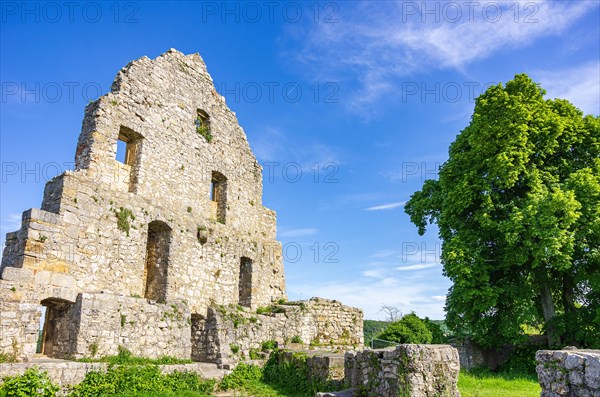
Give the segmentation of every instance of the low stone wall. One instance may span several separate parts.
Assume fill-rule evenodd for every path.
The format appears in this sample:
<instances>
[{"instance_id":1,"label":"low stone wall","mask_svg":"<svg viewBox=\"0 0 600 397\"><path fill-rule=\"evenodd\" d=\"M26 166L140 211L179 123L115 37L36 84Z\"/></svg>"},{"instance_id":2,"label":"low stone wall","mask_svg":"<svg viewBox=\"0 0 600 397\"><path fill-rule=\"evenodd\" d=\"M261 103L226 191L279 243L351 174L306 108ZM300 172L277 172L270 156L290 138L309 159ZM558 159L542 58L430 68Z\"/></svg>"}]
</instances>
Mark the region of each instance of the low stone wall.
<instances>
[{"instance_id":1,"label":"low stone wall","mask_svg":"<svg viewBox=\"0 0 600 397\"><path fill-rule=\"evenodd\" d=\"M41 371L47 372L49 377L52 382L59 385L64 388L69 385L75 385L83 381L87 373L93 371L105 371L109 365L105 363L86 363L70 361L63 361L53 360L51 361L41 361L25 363L10 363L0 364L0 384L2 383L2 379L8 376L22 375L27 369L36 367ZM226 371L218 370L214 365L202 363L163 365L159 366L163 373L170 373L175 371L184 372L193 372L206 379L211 378L222 378Z\"/></svg>"},{"instance_id":2,"label":"low stone wall","mask_svg":"<svg viewBox=\"0 0 600 397\"><path fill-rule=\"evenodd\" d=\"M541 397L596 397L600 396L600 350L563 350L557 351L541 350L536 353L538 379L542 389Z\"/></svg>"},{"instance_id":3,"label":"low stone wall","mask_svg":"<svg viewBox=\"0 0 600 397\"><path fill-rule=\"evenodd\" d=\"M18 361L25 361L35 356L39 333L42 304L46 307L45 332L43 339L43 354L49 357L63 359L90 357L98 357L118 354L120 345L129 350L136 356L156 358L166 355L188 360L191 355L191 326L190 313L186 304L181 301L171 301L165 304L151 303L145 299L102 293L79 293L73 301L56 298L45 299L39 304L26 302L26 298L30 292L18 284L9 290L3 283L0 287L0 297L4 298L0 307L0 352ZM8 270L20 271L24 269L6 268L4 273Z\"/></svg>"},{"instance_id":4,"label":"low stone wall","mask_svg":"<svg viewBox=\"0 0 600 397\"><path fill-rule=\"evenodd\" d=\"M314 384L323 384L328 383L340 388L344 386L345 372L345 358L344 354L338 353L334 353L323 351L314 351L304 350L298 351L286 350L278 353L278 358L280 363L290 363L296 367L301 367L306 364L306 370L307 380Z\"/></svg>"},{"instance_id":5,"label":"low stone wall","mask_svg":"<svg viewBox=\"0 0 600 397\"><path fill-rule=\"evenodd\" d=\"M460 397L457 384L460 367L458 354L456 349L448 345L410 345L406 344L392 348L380 350L368 350L358 353L352 352L346 353L345 367L346 381L351 387L355 387L359 396L380 397Z\"/></svg>"},{"instance_id":6,"label":"low stone wall","mask_svg":"<svg viewBox=\"0 0 600 397\"><path fill-rule=\"evenodd\" d=\"M293 302L273 306L270 313L260 314L243 307L217 306L210 307L206 318L192 318L193 360L217 363L224 367L231 367L241 360L250 358L251 350L260 349L262 342L273 340L281 347L300 337L303 347L312 346L316 349L324 349L344 351L350 349L362 349L364 345L363 328L363 315L361 310L343 305L339 302L316 298L307 301Z\"/></svg>"},{"instance_id":7,"label":"low stone wall","mask_svg":"<svg viewBox=\"0 0 600 397\"><path fill-rule=\"evenodd\" d=\"M167 355L183 359L189 359L191 354L191 337L190 314L187 305L180 301L173 301L165 304L155 303L149 303L146 299L107 294L93 294L83 293L78 297L77 302L81 307L81 316L79 329L77 333L77 345L72 355L77 358L94 355L99 356L118 355L118 347L122 346L131 351L134 356L157 358Z\"/></svg>"},{"instance_id":8,"label":"low stone wall","mask_svg":"<svg viewBox=\"0 0 600 397\"><path fill-rule=\"evenodd\" d=\"M525 342L514 345L506 344L496 348L485 348L472 341L467 339L449 343L458 350L460 361L460 365L461 369L470 370L479 367L485 367L495 371L507 362L516 348L528 348L540 350L547 347L547 339L545 335L530 335Z\"/></svg>"}]
</instances>

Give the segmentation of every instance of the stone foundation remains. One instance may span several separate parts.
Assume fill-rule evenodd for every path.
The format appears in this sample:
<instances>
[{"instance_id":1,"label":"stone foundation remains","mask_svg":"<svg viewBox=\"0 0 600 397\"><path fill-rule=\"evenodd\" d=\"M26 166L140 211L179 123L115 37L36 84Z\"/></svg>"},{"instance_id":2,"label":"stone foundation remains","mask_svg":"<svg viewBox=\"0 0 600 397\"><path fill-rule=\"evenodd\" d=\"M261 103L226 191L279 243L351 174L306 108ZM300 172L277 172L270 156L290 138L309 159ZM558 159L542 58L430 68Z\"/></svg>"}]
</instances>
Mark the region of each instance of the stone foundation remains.
<instances>
[{"instance_id":1,"label":"stone foundation remains","mask_svg":"<svg viewBox=\"0 0 600 397\"><path fill-rule=\"evenodd\" d=\"M345 377L348 385L355 388L358 395L372 397L460 397L457 385L460 367L458 354L456 349L448 345L412 345L404 344L396 347L380 350L366 350L358 353L352 352L346 353L345 368Z\"/></svg>"},{"instance_id":2,"label":"stone foundation remains","mask_svg":"<svg viewBox=\"0 0 600 397\"><path fill-rule=\"evenodd\" d=\"M286 345L295 340L300 346L342 351L348 349L356 349L363 346L364 338L362 333L363 325L363 316L361 310L345 306L338 302L316 298L307 301L291 302L269 306L266 314L258 314L242 307L232 307L222 306L209 308L206 319L201 319L198 326L192 328L195 349L191 352L193 359L197 361L213 362L229 367L241 360L249 358L252 350L259 351L263 342L274 341L280 346Z\"/></svg>"},{"instance_id":3,"label":"stone foundation remains","mask_svg":"<svg viewBox=\"0 0 600 397\"><path fill-rule=\"evenodd\" d=\"M564 350L556 351L544 350L538 351L536 355L538 380L542 388L541 397L600 397L600 351L596 350L578 350Z\"/></svg>"}]
</instances>

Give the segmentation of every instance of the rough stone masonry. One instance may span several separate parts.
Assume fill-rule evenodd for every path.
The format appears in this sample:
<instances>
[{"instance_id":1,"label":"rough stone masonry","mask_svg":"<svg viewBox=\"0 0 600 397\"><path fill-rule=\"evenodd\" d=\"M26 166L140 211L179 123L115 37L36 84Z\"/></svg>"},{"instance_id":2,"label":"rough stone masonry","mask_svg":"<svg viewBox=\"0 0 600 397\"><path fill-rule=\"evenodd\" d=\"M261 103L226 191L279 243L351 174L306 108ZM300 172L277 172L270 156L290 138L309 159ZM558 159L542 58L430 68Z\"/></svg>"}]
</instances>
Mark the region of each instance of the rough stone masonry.
<instances>
[{"instance_id":1,"label":"rough stone masonry","mask_svg":"<svg viewBox=\"0 0 600 397\"><path fill-rule=\"evenodd\" d=\"M456 349L448 345L426 345L402 344L395 347L381 350L366 350L362 352L346 352L345 357L345 379L348 385L356 388L358 395L368 397L461 397L457 385L460 367L458 353Z\"/></svg>"},{"instance_id":2,"label":"rough stone masonry","mask_svg":"<svg viewBox=\"0 0 600 397\"><path fill-rule=\"evenodd\" d=\"M600 350L561 350L557 351L545 350L538 351L536 355L538 380L542 389L541 397L600 397Z\"/></svg>"},{"instance_id":3,"label":"rough stone masonry","mask_svg":"<svg viewBox=\"0 0 600 397\"><path fill-rule=\"evenodd\" d=\"M135 60L119 71L110 92L87 106L75 154L75 168L47 182L41 208L24 211L20 230L8 234L0 268L0 352L25 361L38 353L58 359L116 354L120 345L139 356L156 357L166 355L223 362L232 354L228 346L236 341L237 317L217 314L235 308L253 321L246 326L255 339L299 337L307 344L317 338L320 344L362 347L362 311L330 301L307 302L296 315L297 321L273 318L272 314L252 315L259 308L286 301L282 246L276 239L276 213L262 205L262 170L250 148L245 134L223 97L217 93L201 57L170 50L153 60L146 57ZM246 350L261 343L246 335L240 343ZM42 313L42 335L38 338ZM278 331L285 325L285 335Z\"/></svg>"}]
</instances>

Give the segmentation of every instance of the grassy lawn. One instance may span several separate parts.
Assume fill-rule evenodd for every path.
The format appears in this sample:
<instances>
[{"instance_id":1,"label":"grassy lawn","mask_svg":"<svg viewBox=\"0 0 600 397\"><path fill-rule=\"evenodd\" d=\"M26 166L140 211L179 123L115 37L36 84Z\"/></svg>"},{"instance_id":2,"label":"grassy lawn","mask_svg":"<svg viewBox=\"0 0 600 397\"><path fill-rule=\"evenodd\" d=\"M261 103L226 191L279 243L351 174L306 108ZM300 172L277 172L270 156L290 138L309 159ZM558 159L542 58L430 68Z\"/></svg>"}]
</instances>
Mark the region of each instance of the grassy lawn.
<instances>
[{"instance_id":1,"label":"grassy lawn","mask_svg":"<svg viewBox=\"0 0 600 397\"><path fill-rule=\"evenodd\" d=\"M462 397L539 397L541 390L535 376L497 374L486 372L481 372L471 373L463 371L460 374L458 385ZM216 393L217 396L221 395L245 397L304 397L307 395L300 393L296 393L288 389L287 390L258 381L249 381L244 385L243 390ZM203 397L207 395L195 392L174 392L176 393L138 394L131 394L123 395L123 397Z\"/></svg>"},{"instance_id":2,"label":"grassy lawn","mask_svg":"<svg viewBox=\"0 0 600 397\"><path fill-rule=\"evenodd\" d=\"M244 386L242 390L232 390L225 392L218 391L213 394L209 395L191 391L181 391L169 393L150 393L146 392L138 393L122 394L121 397L215 397L225 396L246 397L306 397L306 394L298 393L290 390L286 390L258 381L249 381Z\"/></svg>"},{"instance_id":3,"label":"grassy lawn","mask_svg":"<svg viewBox=\"0 0 600 397\"><path fill-rule=\"evenodd\" d=\"M463 397L539 397L541 389L535 376L522 375L522 376L502 374L495 374L487 372L476 373L472 373L461 371L459 378L458 387Z\"/></svg>"}]
</instances>

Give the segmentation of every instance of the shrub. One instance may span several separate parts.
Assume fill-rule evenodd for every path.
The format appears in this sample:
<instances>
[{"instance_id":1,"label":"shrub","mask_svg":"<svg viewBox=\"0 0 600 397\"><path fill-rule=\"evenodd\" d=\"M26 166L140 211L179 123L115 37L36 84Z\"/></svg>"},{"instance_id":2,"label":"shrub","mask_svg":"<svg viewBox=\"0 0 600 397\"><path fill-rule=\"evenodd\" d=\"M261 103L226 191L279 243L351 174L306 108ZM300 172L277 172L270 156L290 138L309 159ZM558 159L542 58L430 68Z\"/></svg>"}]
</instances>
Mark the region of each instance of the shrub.
<instances>
[{"instance_id":1,"label":"shrub","mask_svg":"<svg viewBox=\"0 0 600 397\"><path fill-rule=\"evenodd\" d=\"M261 357L260 350L255 348L251 348L249 352L249 358L252 360L256 360L261 359Z\"/></svg>"},{"instance_id":2,"label":"shrub","mask_svg":"<svg viewBox=\"0 0 600 397\"><path fill-rule=\"evenodd\" d=\"M264 314L281 313L285 313L285 309L279 306L270 305L272 306L262 307L258 308L256 312L258 314Z\"/></svg>"},{"instance_id":3,"label":"shrub","mask_svg":"<svg viewBox=\"0 0 600 397\"><path fill-rule=\"evenodd\" d=\"M447 340L442 330L441 326L437 323L431 320L427 316L423 321L431 333L432 335L432 339L430 343L435 344L443 344L447 342Z\"/></svg>"},{"instance_id":4,"label":"shrub","mask_svg":"<svg viewBox=\"0 0 600 397\"><path fill-rule=\"evenodd\" d=\"M261 345L261 350L265 352L269 351L274 350L277 348L277 342L274 340L269 340L267 341L263 341Z\"/></svg>"},{"instance_id":5,"label":"shrub","mask_svg":"<svg viewBox=\"0 0 600 397\"><path fill-rule=\"evenodd\" d=\"M55 397L59 389L59 387L51 382L46 372L40 372L36 367L27 369L22 375L6 377L0 387L0 396L29 397Z\"/></svg>"},{"instance_id":6,"label":"shrub","mask_svg":"<svg viewBox=\"0 0 600 397\"><path fill-rule=\"evenodd\" d=\"M536 375L536 367L537 363L535 358L536 352L540 349L540 345L520 345L515 347L513 351L511 352L507 361L499 367L499 371L508 374L521 374Z\"/></svg>"},{"instance_id":7,"label":"shrub","mask_svg":"<svg viewBox=\"0 0 600 397\"><path fill-rule=\"evenodd\" d=\"M379 334L385 330L385 329L390 323L386 321L364 320L363 323L363 329L365 345L370 346L374 338Z\"/></svg>"},{"instance_id":8,"label":"shrub","mask_svg":"<svg viewBox=\"0 0 600 397\"><path fill-rule=\"evenodd\" d=\"M426 344L432 342L432 334L425 322L419 318L416 314L412 313L404 316L399 320L390 324L377 338L389 341L401 343Z\"/></svg>"},{"instance_id":9,"label":"shrub","mask_svg":"<svg viewBox=\"0 0 600 397\"><path fill-rule=\"evenodd\" d=\"M195 122L196 130L196 132L200 135L205 138L205 140L209 143L211 142L213 138L210 127L200 116L198 116Z\"/></svg>"},{"instance_id":10,"label":"shrub","mask_svg":"<svg viewBox=\"0 0 600 397\"><path fill-rule=\"evenodd\" d=\"M263 368L263 381L282 389L313 396L318 392L324 392L338 390L343 386L339 382L333 381L322 382L308 381L307 375L308 371L307 358L309 357L304 353L297 352L292 354L291 359L283 356L283 351L279 350L274 350L271 354L267 362Z\"/></svg>"},{"instance_id":11,"label":"shrub","mask_svg":"<svg viewBox=\"0 0 600 397\"><path fill-rule=\"evenodd\" d=\"M261 380L262 376L262 369L257 366L248 364L240 363L231 373L225 376L222 380L219 385L219 389L222 390L238 389L248 382L257 381Z\"/></svg>"},{"instance_id":12,"label":"shrub","mask_svg":"<svg viewBox=\"0 0 600 397\"><path fill-rule=\"evenodd\" d=\"M9 354L4 353L0 353L0 363L11 363L16 362L16 355L15 353Z\"/></svg>"},{"instance_id":13,"label":"shrub","mask_svg":"<svg viewBox=\"0 0 600 397\"><path fill-rule=\"evenodd\" d=\"M68 397L119 396L129 393L137 393L144 396L153 393L165 393L180 391L190 391L210 394L214 389L216 382L212 380L203 380L194 373L176 371L169 374L162 374L160 368L156 365L110 365L107 371L95 371L89 372L81 383L71 388L72 393Z\"/></svg>"},{"instance_id":14,"label":"shrub","mask_svg":"<svg viewBox=\"0 0 600 397\"><path fill-rule=\"evenodd\" d=\"M291 339L291 343L299 343L299 344L303 343L303 342L302 338L298 335L294 335Z\"/></svg>"},{"instance_id":15,"label":"shrub","mask_svg":"<svg viewBox=\"0 0 600 397\"><path fill-rule=\"evenodd\" d=\"M106 356L98 358L90 357L78 359L75 361L82 362L104 362L115 365L152 365L150 364L159 365L182 364L192 363L192 360L188 359L182 359L170 356L164 356L154 359L143 357L136 357L127 349L122 346L118 346L119 353L115 356Z\"/></svg>"},{"instance_id":16,"label":"shrub","mask_svg":"<svg viewBox=\"0 0 600 397\"><path fill-rule=\"evenodd\" d=\"M119 211L114 211L117 218L117 226L120 231L125 232L128 237L131 227L130 220L135 220L135 216L131 210L123 207L120 207Z\"/></svg>"}]
</instances>

